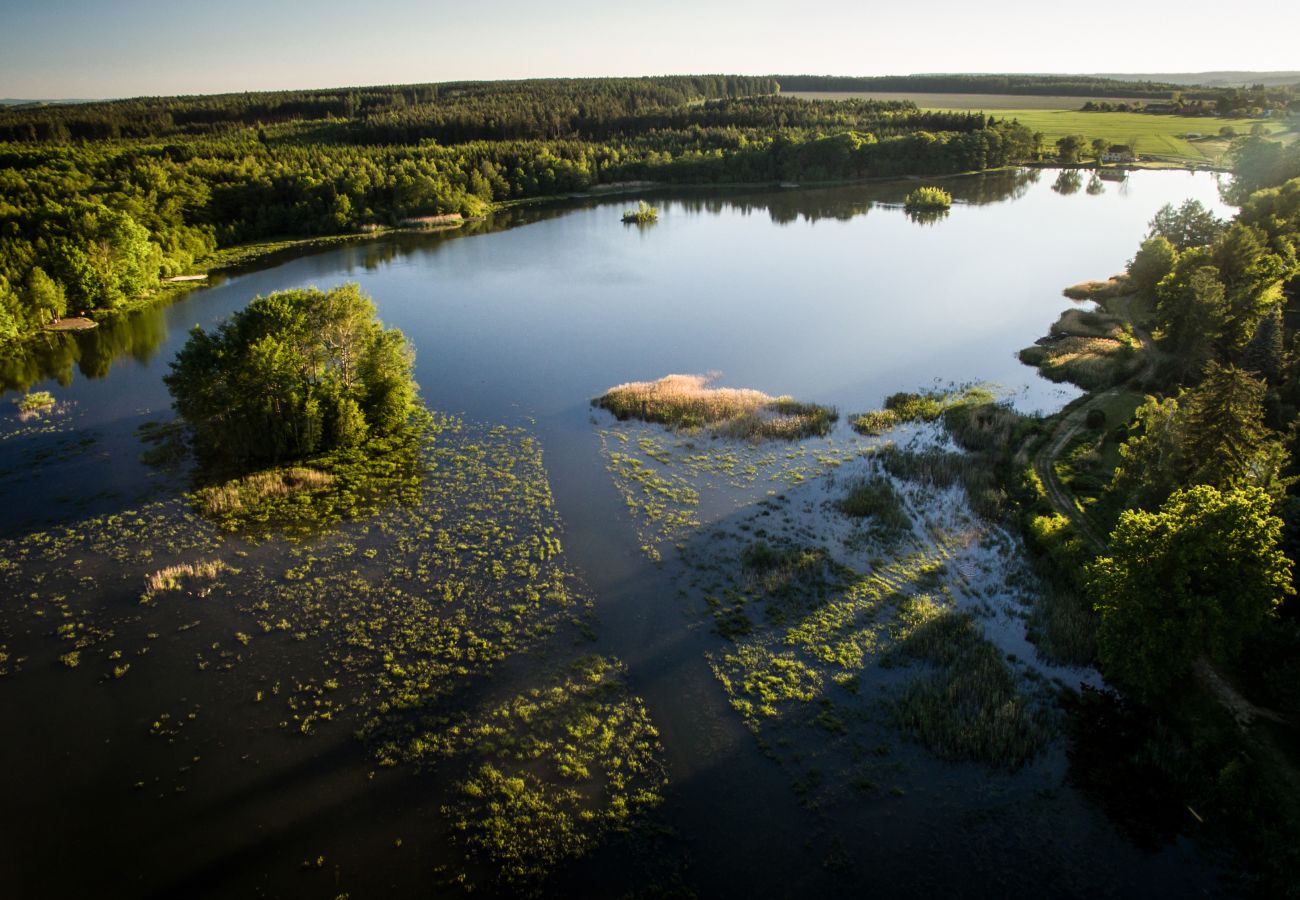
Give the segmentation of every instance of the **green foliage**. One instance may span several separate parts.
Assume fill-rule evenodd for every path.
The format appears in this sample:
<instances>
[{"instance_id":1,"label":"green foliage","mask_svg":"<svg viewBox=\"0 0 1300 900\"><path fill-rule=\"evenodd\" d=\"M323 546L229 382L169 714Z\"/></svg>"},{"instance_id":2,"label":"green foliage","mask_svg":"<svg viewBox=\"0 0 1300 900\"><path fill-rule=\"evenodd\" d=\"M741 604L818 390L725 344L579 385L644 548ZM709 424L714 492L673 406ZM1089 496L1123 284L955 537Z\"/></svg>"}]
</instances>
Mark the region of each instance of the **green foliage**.
<instances>
[{"instance_id":1,"label":"green foliage","mask_svg":"<svg viewBox=\"0 0 1300 900\"><path fill-rule=\"evenodd\" d=\"M1224 491L1204 484L1174 493L1158 512L1126 510L1110 540L1110 555L1098 558L1087 575L1101 618L1099 653L1105 673L1143 697L1158 698L1186 677L1196 659L1203 655L1222 661L1232 661L1244 640L1266 621L1284 596L1293 592L1290 582L1292 563L1277 549L1283 523L1270 513L1272 500L1259 488Z\"/></svg>"},{"instance_id":2,"label":"green foliage","mask_svg":"<svg viewBox=\"0 0 1300 900\"><path fill-rule=\"evenodd\" d=\"M1133 290L1140 297L1149 303L1155 301L1157 285L1174 270L1178 256L1177 251L1171 242L1162 235L1155 235L1145 240L1126 268Z\"/></svg>"},{"instance_id":3,"label":"green foliage","mask_svg":"<svg viewBox=\"0 0 1300 900\"><path fill-rule=\"evenodd\" d=\"M1158 211L1149 224L1149 237L1164 237L1179 251L1213 242L1224 229L1225 224L1206 209L1199 201L1190 199L1177 208L1168 203Z\"/></svg>"},{"instance_id":4,"label":"green foliage","mask_svg":"<svg viewBox=\"0 0 1300 900\"><path fill-rule=\"evenodd\" d=\"M950 193L942 188L931 186L921 186L908 193L904 201L905 208L912 210L930 210L949 209L952 204L952 197Z\"/></svg>"},{"instance_id":5,"label":"green foliage","mask_svg":"<svg viewBox=\"0 0 1300 900\"><path fill-rule=\"evenodd\" d=\"M641 200L637 209L628 211L623 214L622 220L624 223L641 224L649 224L658 220L658 209L649 205L643 200Z\"/></svg>"},{"instance_id":6,"label":"green foliage","mask_svg":"<svg viewBox=\"0 0 1300 900\"><path fill-rule=\"evenodd\" d=\"M239 462L287 460L356 447L369 436L389 436L404 427L414 410L413 355L399 331L385 330L375 317L374 304L352 283L324 292L314 289L288 291L257 298L211 334L196 328L164 378L179 414L192 427L196 449L205 456Z\"/></svg>"},{"instance_id":7,"label":"green foliage","mask_svg":"<svg viewBox=\"0 0 1300 900\"><path fill-rule=\"evenodd\" d=\"M884 544L894 544L911 531L911 520L896 489L890 479L878 476L855 482L837 505L841 512L851 517L871 520L870 534Z\"/></svg>"},{"instance_id":8,"label":"green foliage","mask_svg":"<svg viewBox=\"0 0 1300 900\"><path fill-rule=\"evenodd\" d=\"M910 622L895 652L931 663L936 670L909 683L891 706L898 726L945 758L957 760L971 759L1015 769L1036 756L1050 732L1044 716L1017 687L1015 676L997 648L982 636L973 618L936 605L915 601L911 605L925 611ZM904 608L904 622L909 620L909 611Z\"/></svg>"},{"instance_id":9,"label":"green foliage","mask_svg":"<svg viewBox=\"0 0 1300 900\"><path fill-rule=\"evenodd\" d=\"M1058 159L1063 163L1069 164L1079 162L1083 151L1087 145L1087 140L1083 135L1071 134L1062 137L1056 141Z\"/></svg>"},{"instance_id":10,"label":"green foliage","mask_svg":"<svg viewBox=\"0 0 1300 900\"><path fill-rule=\"evenodd\" d=\"M1135 504L1153 509L1180 487L1204 483L1222 490L1254 486L1278 498L1288 482L1281 477L1289 459L1279 437L1264 425L1264 384L1239 368L1212 366L1201 385L1161 402L1150 396L1137 410L1128 440L1120 447L1121 465L1116 471L1114 488Z\"/></svg>"}]
</instances>

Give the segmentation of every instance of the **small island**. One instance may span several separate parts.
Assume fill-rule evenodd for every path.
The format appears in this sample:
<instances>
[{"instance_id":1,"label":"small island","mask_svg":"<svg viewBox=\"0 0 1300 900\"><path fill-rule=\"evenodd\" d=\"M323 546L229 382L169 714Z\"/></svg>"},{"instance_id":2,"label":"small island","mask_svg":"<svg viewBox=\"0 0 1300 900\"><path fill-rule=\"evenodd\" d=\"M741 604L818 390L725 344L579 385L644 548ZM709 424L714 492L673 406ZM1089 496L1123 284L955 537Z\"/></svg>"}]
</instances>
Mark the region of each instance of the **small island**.
<instances>
[{"instance_id":1,"label":"small island","mask_svg":"<svg viewBox=\"0 0 1300 900\"><path fill-rule=\"evenodd\" d=\"M299 493L317 493L334 486L348 501L374 486L376 473L395 467L394 455L408 455L413 443L417 388L412 377L414 353L399 330L383 328L373 302L352 283L325 292L315 289L288 290L257 298L211 333L196 328L163 379L190 434L190 442L207 471L221 476L196 492L200 508L228 526L238 527L252 510L268 513L267 504L283 506L273 514L318 514L298 503L274 503Z\"/></svg>"},{"instance_id":2,"label":"small island","mask_svg":"<svg viewBox=\"0 0 1300 900\"><path fill-rule=\"evenodd\" d=\"M626 211L622 218L623 222L629 224L648 224L657 222L658 218L658 208L649 205L643 200L641 200L637 209Z\"/></svg>"},{"instance_id":3,"label":"small island","mask_svg":"<svg viewBox=\"0 0 1300 900\"><path fill-rule=\"evenodd\" d=\"M948 210L952 204L952 197L950 193L942 188L931 186L923 186L911 191L904 200L904 208L910 211L929 211Z\"/></svg>"}]
</instances>

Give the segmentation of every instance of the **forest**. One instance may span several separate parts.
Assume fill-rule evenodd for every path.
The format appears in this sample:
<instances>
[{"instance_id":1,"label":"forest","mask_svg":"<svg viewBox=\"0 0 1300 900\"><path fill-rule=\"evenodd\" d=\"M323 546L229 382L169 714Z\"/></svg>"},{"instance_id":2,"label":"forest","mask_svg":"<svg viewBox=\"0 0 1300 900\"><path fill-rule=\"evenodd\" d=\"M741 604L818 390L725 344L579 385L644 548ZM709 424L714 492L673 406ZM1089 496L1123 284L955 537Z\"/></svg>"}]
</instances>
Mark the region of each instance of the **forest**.
<instances>
[{"instance_id":1,"label":"forest","mask_svg":"<svg viewBox=\"0 0 1300 900\"><path fill-rule=\"evenodd\" d=\"M816 181L907 174L942 174L991 168L1024 160L1036 152L1036 140L1026 127L967 112L925 112L910 103L851 99L829 104L779 96L773 79L720 76L448 84L347 90L162 98L0 110L0 289L0 342L30 334L66 314L123 308L152 292L163 279L187 272L220 248L269 239L352 233L431 215L480 216L499 203L560 195L630 180L698 184Z\"/></svg>"}]
</instances>

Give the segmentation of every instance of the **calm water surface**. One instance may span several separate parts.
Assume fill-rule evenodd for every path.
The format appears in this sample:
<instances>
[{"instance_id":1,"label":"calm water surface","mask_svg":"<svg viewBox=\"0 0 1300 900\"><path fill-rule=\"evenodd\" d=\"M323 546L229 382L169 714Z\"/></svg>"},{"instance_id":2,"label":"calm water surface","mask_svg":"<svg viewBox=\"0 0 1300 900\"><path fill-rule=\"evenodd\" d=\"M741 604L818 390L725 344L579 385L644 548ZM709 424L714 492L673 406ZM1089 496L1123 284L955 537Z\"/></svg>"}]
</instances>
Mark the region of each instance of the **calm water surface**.
<instances>
[{"instance_id":1,"label":"calm water surface","mask_svg":"<svg viewBox=\"0 0 1300 900\"><path fill-rule=\"evenodd\" d=\"M1028 895L1050 875L1058 895L1102 891L1177 895L1213 888L1195 848L1183 841L1138 849L1064 783L1065 753L1059 747L1015 779L991 779L980 767L942 764L921 754L909 764L923 788L891 805L829 820L794 803L788 783L736 722L702 658L717 639L685 624L671 568L649 563L600 456L589 399L614 384L672 373L721 372L723 383L837 405L846 414L876 407L890 392L963 382L994 382L1024 411L1051 411L1077 393L1044 381L1014 358L1068 306L1061 287L1121 270L1159 206L1193 197L1223 215L1215 180L1205 173L1139 172L1097 194L1057 191L1058 172L1043 170L953 180L953 212L934 224L913 223L898 206L912 183L898 182L820 190L662 196L659 224L641 229L620 224L625 199L514 211L456 233L388 237L280 258L228 276L172 305L59 341L0 370L7 388L48 389L70 406L58 434L29 433L6 411L0 445L0 535L10 537L176 494L185 477L154 472L139 461L138 425L171 417L161 377L192 326L211 327L260 293L357 281L417 349L417 378L428 406L480 422L524 426L541 440L570 559L596 599L596 650L625 659L632 684L663 734L672 789L661 815L673 834L667 852L691 859L682 885L705 896L839 894L846 884L802 849L809 833L833 833L870 874L868 889L882 894ZM69 856L99 868L114 895L187 893L295 896L301 888L283 868L318 845L365 875L363 896L424 894L427 867L376 859L388 838L374 823L398 820L414 831L438 809L413 805L399 784L359 796L355 777L368 763L343 734L309 749L262 749L282 762L274 777L231 780L232 799L222 799L219 779L204 801L170 806L141 849L116 825L128 802L106 784L130 758L143 710L94 707L57 671L0 682L0 703L15 731L0 759L23 784L4 827L20 850L0 851L0 870L35 897L103 882L52 873ZM620 883L618 855L563 877L570 893L604 895ZM165 863L167 842L187 847L218 833L243 835L236 847L217 846L208 862ZM1002 806L1016 811L990 830L974 819ZM339 797L328 826L318 816L320 796ZM86 732L104 744L68 750ZM40 753L66 762L42 766Z\"/></svg>"}]
</instances>

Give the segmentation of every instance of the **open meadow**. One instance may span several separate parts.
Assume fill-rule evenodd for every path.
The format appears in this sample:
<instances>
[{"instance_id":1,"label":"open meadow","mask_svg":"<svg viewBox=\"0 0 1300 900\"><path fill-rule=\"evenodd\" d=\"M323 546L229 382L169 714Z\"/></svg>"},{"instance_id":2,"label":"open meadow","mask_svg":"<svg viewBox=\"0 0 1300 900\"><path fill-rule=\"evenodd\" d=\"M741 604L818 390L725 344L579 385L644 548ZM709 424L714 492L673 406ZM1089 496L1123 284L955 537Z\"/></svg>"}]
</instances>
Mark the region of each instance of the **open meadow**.
<instances>
[{"instance_id":1,"label":"open meadow","mask_svg":"<svg viewBox=\"0 0 1300 900\"><path fill-rule=\"evenodd\" d=\"M857 98L912 101L924 110L982 110L1000 118L1015 119L1029 128L1044 135L1044 146L1050 148L1058 138L1071 134L1083 134L1087 139L1104 138L1112 143L1133 146L1138 154L1176 161L1203 164L1220 164L1230 142L1218 134L1220 129L1229 125L1238 134L1247 134L1258 122L1275 138L1293 141L1297 134L1295 127L1284 121L1267 119L1194 117L1123 112L1083 112L1079 108L1091 98L1072 96L895 92L790 92L789 96L815 100L831 100ZM1123 98L1103 98L1110 103L1126 102ZM1204 136L1188 139L1188 134Z\"/></svg>"}]
</instances>

